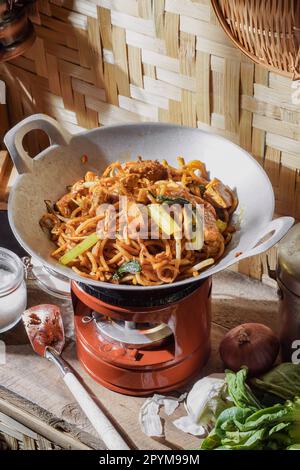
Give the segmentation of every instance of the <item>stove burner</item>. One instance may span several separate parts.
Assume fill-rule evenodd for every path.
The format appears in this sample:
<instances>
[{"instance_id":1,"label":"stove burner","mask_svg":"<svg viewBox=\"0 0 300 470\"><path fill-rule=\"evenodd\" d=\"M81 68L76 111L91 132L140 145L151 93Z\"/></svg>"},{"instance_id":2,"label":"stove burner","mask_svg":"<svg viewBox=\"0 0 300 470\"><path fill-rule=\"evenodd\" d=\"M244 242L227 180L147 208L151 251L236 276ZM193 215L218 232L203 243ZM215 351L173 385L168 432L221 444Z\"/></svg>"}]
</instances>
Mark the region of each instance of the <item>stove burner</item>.
<instances>
[{"instance_id":1,"label":"stove burner","mask_svg":"<svg viewBox=\"0 0 300 470\"><path fill-rule=\"evenodd\" d=\"M98 288L94 286L83 283L78 283L79 286L83 291L101 301L113 306L128 307L156 307L177 302L191 294L197 290L202 285L203 281L197 281L185 286L168 287L167 289L155 290L150 289L146 292L142 289L133 293L132 291L119 291L108 288Z\"/></svg>"},{"instance_id":2,"label":"stove burner","mask_svg":"<svg viewBox=\"0 0 300 470\"><path fill-rule=\"evenodd\" d=\"M169 339L172 334L172 330L164 323L159 324L147 323L137 323L129 321L117 321L103 316L93 311L92 316L95 322L97 329L101 335L109 341L117 342L129 348L154 348L162 345L162 343Z\"/></svg>"},{"instance_id":3,"label":"stove burner","mask_svg":"<svg viewBox=\"0 0 300 470\"><path fill-rule=\"evenodd\" d=\"M144 396L160 393L165 394L172 390L178 390L193 377L199 374L209 355L210 347L211 301L211 277L201 282L194 282L186 286L170 286L161 289L115 290L110 287L98 289L83 283L71 282L72 298L75 316L74 321L75 326L77 354L80 361L90 375L97 381L109 389L129 395Z\"/></svg>"}]
</instances>

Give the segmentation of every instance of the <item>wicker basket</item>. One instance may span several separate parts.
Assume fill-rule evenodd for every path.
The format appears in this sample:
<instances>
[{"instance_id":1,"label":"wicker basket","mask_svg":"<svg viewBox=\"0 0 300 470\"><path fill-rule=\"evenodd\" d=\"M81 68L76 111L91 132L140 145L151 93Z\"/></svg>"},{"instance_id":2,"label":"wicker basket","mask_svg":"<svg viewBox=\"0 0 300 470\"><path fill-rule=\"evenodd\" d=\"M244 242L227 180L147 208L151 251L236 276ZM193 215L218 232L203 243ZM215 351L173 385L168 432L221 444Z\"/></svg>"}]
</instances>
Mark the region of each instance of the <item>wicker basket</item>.
<instances>
[{"instance_id":1,"label":"wicker basket","mask_svg":"<svg viewBox=\"0 0 300 470\"><path fill-rule=\"evenodd\" d=\"M105 448L101 440L75 426L55 416L44 409L0 385L0 452L3 450L57 450L61 449L74 450L90 450L94 449L101 450Z\"/></svg>"},{"instance_id":2,"label":"wicker basket","mask_svg":"<svg viewBox=\"0 0 300 470\"><path fill-rule=\"evenodd\" d=\"M255 62L264 66L273 71L278 72L295 80L300 78L300 0L270 0L266 1L256 0L212 0L212 4L216 14L224 30L238 48Z\"/></svg>"}]
</instances>

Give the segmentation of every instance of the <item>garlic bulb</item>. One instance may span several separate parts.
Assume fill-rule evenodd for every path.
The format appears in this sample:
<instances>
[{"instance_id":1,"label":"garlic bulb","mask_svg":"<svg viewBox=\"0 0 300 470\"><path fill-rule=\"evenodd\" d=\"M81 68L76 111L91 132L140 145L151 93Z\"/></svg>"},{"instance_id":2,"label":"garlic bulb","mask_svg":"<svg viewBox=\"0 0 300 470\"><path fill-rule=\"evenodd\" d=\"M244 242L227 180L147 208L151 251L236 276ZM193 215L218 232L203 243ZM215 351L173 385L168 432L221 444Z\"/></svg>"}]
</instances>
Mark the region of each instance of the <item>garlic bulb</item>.
<instances>
[{"instance_id":1,"label":"garlic bulb","mask_svg":"<svg viewBox=\"0 0 300 470\"><path fill-rule=\"evenodd\" d=\"M174 421L173 424L182 431L198 436L206 436L214 422L214 414L221 408L225 407L228 397L223 397L222 393L224 389L225 381L225 374L212 374L197 381L189 393L185 405L188 415Z\"/></svg>"}]
</instances>

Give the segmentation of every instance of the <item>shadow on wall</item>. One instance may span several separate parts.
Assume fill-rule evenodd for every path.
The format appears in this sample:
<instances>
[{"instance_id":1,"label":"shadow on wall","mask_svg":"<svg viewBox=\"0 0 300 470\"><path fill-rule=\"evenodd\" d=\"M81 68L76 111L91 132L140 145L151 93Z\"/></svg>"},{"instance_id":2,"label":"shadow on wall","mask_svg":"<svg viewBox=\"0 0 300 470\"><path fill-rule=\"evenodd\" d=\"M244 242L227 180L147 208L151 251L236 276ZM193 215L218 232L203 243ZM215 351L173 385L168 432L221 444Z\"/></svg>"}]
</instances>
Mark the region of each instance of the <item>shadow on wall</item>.
<instances>
[{"instance_id":1,"label":"shadow on wall","mask_svg":"<svg viewBox=\"0 0 300 470\"><path fill-rule=\"evenodd\" d=\"M118 107L118 94L124 94L124 87L128 81L128 77L123 70L124 65L115 56L115 63L112 63L112 50L118 51L118 55L122 56L122 37L115 39L113 45L110 19L105 17L105 11L110 15L109 9L100 8L100 21L87 15L87 29L77 25L86 16L77 14L73 10L73 0L52 0L52 3L40 2L42 24L36 24L37 39L34 45L23 55L8 63L0 64L0 76L5 80L8 90L8 107L10 123L14 124L26 116L39 112L47 113L57 119L72 132L77 132L83 128L99 127L99 111L103 114L100 103L106 102ZM277 200L276 213L284 215L292 215L300 220L300 174L294 168L283 162L281 152L273 149L268 149L264 160L260 160L272 182ZM32 131L26 138L26 146L30 155L35 155L48 145L48 137L41 131ZM122 28L118 28L118 34L122 34ZM107 116L110 111L104 110ZM100 22L102 27L101 32L99 28ZM105 63L102 55L106 56ZM262 143L263 149L266 143Z\"/></svg>"},{"instance_id":2,"label":"shadow on wall","mask_svg":"<svg viewBox=\"0 0 300 470\"><path fill-rule=\"evenodd\" d=\"M118 106L119 85L126 76L119 65L103 61L103 48L102 37L110 37L107 33L100 34L99 23L95 18L87 17L87 30L74 27L70 18L73 14L73 0L55 0L51 6L48 4L48 16L43 3L39 7L42 20L35 23L37 38L33 46L21 56L9 62L0 64L0 78L5 81L7 89L7 105L10 124L15 124L25 117L35 113L44 113L53 117L66 126L71 133L75 133L87 128L99 127L98 111L86 106L85 97L86 87L90 89L88 95L98 101L104 101ZM48 136L42 131L32 131L24 138L24 145L30 155L34 156L49 145ZM60 14L56 17L55 12L61 7L65 7ZM55 28L51 30L51 23L55 23ZM114 77L118 74L118 83ZM57 30L62 30L59 36Z\"/></svg>"}]
</instances>

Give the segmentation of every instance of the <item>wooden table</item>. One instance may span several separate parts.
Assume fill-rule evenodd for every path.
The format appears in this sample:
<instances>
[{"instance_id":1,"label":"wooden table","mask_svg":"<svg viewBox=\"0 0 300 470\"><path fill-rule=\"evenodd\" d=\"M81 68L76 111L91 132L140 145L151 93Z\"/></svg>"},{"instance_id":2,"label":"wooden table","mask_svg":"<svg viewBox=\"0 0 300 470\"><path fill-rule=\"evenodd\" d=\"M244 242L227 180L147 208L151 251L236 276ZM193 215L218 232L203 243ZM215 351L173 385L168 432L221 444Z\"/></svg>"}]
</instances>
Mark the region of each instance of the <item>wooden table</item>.
<instances>
[{"instance_id":1,"label":"wooden table","mask_svg":"<svg viewBox=\"0 0 300 470\"><path fill-rule=\"evenodd\" d=\"M0 365L0 428L7 434L11 433L8 444L14 449L21 440L25 448L53 448L57 447L78 449L83 448L104 449L103 444L98 438L95 432L74 401L54 365L34 354L29 344L22 323L6 334L0 335L0 339L6 343L6 365ZM81 367L76 357L73 330L72 308L69 301L60 301L41 291L33 281L28 281L28 305L35 305L41 303L56 303L61 305L67 338L64 355L81 377L95 398L125 437L132 448L147 450L188 449L199 447L199 439L180 431L172 424L173 420L185 414L183 403L172 416L168 417L161 413L164 420L165 439L156 439L145 436L141 431L138 420L139 411L145 399L125 396L112 392L94 382ZM225 332L238 324L251 321L265 323L277 331L277 297L275 285L267 285L231 271L227 271L214 276L213 298L212 354L205 368L199 373L199 377L222 369L218 353L218 345Z\"/></svg>"}]
</instances>

